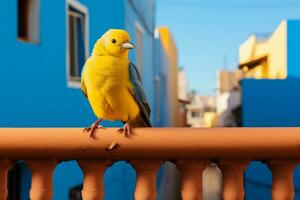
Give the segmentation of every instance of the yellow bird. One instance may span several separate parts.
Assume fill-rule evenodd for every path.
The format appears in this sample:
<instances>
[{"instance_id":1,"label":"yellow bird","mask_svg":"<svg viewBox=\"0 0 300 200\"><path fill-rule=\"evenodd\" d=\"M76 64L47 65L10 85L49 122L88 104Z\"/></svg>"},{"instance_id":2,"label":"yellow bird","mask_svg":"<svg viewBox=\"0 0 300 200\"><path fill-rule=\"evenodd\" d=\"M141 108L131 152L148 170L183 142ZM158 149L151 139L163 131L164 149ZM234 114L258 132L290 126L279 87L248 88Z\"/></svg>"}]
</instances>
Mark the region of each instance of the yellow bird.
<instances>
[{"instance_id":1,"label":"yellow bird","mask_svg":"<svg viewBox=\"0 0 300 200\"><path fill-rule=\"evenodd\" d=\"M125 30L117 29L110 29L99 38L94 46L92 54L86 62L82 71L81 86L83 93L87 98L95 114L99 118L92 125L84 130L86 132L90 132L90 137L94 137L94 133L97 128L102 128L98 124L103 120L119 120L126 124L121 128L117 130L123 132L128 138L131 134L131 127L151 127L150 116L150 108L146 94L142 85L140 75L136 67L129 61L128 56L129 50L134 48L134 45L130 41L130 36Z\"/></svg>"}]
</instances>

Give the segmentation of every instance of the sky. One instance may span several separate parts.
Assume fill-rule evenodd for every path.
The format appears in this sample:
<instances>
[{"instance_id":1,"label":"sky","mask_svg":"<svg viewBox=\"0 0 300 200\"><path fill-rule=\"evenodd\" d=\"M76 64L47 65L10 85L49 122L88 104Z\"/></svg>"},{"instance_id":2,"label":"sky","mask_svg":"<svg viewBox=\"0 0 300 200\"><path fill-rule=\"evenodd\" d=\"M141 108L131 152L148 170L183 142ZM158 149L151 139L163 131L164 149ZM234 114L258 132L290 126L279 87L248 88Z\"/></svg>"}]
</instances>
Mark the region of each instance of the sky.
<instances>
[{"instance_id":1,"label":"sky","mask_svg":"<svg viewBox=\"0 0 300 200\"><path fill-rule=\"evenodd\" d=\"M156 22L158 26L168 26L172 33L176 43L179 55L179 66L184 68L189 84L189 90L195 90L202 95L214 95L216 88L216 71L219 69L236 69L238 61L238 51L239 45L245 41L249 35L254 33L263 34L269 34L273 32L283 19L300 19L300 0L199 0L156 0Z\"/></svg>"}]
</instances>

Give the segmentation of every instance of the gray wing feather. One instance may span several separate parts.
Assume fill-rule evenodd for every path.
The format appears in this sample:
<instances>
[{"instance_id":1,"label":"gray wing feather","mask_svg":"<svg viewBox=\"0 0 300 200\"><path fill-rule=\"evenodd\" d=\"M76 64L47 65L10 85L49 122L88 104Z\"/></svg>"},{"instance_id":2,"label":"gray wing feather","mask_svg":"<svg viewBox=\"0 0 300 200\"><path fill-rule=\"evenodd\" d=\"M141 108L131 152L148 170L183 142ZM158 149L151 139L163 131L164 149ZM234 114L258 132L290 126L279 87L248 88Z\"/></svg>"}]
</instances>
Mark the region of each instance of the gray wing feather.
<instances>
[{"instance_id":1,"label":"gray wing feather","mask_svg":"<svg viewBox=\"0 0 300 200\"><path fill-rule=\"evenodd\" d=\"M130 62L129 67L129 72L130 80L132 84L133 88L133 94L132 94L139 106L141 111L141 115L142 125L151 127L150 116L151 111L147 97L141 81L141 76L138 70L134 64Z\"/></svg>"}]
</instances>

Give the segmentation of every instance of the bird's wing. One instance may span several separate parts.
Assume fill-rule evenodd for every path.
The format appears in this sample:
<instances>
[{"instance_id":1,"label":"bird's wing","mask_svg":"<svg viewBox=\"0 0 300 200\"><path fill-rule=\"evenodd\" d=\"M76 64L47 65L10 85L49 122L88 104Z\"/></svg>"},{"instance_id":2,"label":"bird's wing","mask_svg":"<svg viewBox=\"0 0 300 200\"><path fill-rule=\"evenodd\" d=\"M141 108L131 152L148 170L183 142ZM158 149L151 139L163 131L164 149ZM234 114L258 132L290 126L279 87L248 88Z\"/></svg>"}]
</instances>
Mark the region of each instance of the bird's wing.
<instances>
[{"instance_id":1,"label":"bird's wing","mask_svg":"<svg viewBox=\"0 0 300 200\"><path fill-rule=\"evenodd\" d=\"M87 96L87 90L85 85L84 76L84 71L85 67L84 65L81 75L81 83L80 87L81 85L81 90L83 93L86 98Z\"/></svg>"},{"instance_id":2,"label":"bird's wing","mask_svg":"<svg viewBox=\"0 0 300 200\"><path fill-rule=\"evenodd\" d=\"M150 116L151 111L147 97L141 81L141 76L138 70L134 64L130 62L129 67L129 72L130 80L132 85L132 89L129 89L129 90L135 99L138 104L141 111L141 119L141 123L138 124L149 127L151 127Z\"/></svg>"}]
</instances>

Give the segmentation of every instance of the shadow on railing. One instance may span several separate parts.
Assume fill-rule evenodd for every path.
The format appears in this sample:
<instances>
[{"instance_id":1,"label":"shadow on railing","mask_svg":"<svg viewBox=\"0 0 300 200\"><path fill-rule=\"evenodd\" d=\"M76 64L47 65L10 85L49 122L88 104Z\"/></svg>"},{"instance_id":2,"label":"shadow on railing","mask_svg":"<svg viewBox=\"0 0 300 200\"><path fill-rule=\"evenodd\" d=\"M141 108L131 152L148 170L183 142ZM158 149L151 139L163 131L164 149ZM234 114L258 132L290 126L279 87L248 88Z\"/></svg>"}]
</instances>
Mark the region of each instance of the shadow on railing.
<instances>
[{"instance_id":1,"label":"shadow on railing","mask_svg":"<svg viewBox=\"0 0 300 200\"><path fill-rule=\"evenodd\" d=\"M197 200L202 199L202 174L204 169L212 160L216 162L222 171L223 175L223 190L222 195L224 200L240 200L244 199L243 178L243 172L251 160L261 160L267 163L273 175L272 200L292 200L294 196L292 174L300 156L300 128L212 128L208 129L194 128L140 128L134 130L135 134L130 138L126 138L114 129L101 129L96 132L96 139L91 139L78 128L1 128L0 133L0 200L5 200L7 189L7 172L12 162L16 160L25 160L32 173L32 181L30 193L31 200L50 200L52 196L52 173L58 161L65 160L77 160L84 174L82 195L84 200L94 200L103 199L104 193L103 177L105 169L114 162L120 160L125 160L131 163L137 174L135 194L135 200L156 200L156 172L163 161L170 160L175 163L181 172L181 194L183 200Z\"/></svg>"}]
</instances>

